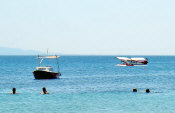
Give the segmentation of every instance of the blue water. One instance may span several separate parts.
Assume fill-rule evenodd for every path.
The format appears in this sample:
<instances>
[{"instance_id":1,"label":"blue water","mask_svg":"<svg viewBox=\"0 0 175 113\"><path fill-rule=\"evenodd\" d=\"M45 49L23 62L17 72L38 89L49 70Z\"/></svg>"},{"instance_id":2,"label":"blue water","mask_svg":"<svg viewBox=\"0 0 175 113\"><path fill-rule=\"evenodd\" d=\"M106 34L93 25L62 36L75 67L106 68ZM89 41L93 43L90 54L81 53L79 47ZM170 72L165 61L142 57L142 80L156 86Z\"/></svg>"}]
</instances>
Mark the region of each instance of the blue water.
<instances>
[{"instance_id":1,"label":"blue water","mask_svg":"<svg viewBox=\"0 0 175 113\"><path fill-rule=\"evenodd\" d=\"M38 62L35 56L0 56L0 112L3 113L163 113L167 112L168 113L175 112L175 56L146 56L149 60L148 66L140 67L116 67L115 65L120 62L112 56L60 56L60 70L62 74L61 79L45 80L35 80L32 73ZM43 65L47 64L52 66L57 67L55 60L44 60ZM42 87L46 87L50 95L40 95L40 92L42 92ZM14 86L19 94L15 95L8 94ZM146 88L149 88L153 93L148 94L144 93ZM138 93L133 93L131 89L136 88L138 89Z\"/></svg>"}]
</instances>

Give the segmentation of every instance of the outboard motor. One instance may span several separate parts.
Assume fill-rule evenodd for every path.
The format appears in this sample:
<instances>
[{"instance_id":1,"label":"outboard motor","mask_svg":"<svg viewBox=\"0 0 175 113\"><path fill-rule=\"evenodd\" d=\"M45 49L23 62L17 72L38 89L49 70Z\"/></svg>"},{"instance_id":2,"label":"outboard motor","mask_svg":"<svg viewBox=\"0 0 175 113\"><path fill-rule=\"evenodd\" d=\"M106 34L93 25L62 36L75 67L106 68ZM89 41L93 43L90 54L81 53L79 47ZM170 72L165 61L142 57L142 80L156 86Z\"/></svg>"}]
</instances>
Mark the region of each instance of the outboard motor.
<instances>
[{"instance_id":1,"label":"outboard motor","mask_svg":"<svg viewBox=\"0 0 175 113\"><path fill-rule=\"evenodd\" d=\"M149 61L144 61L143 64L147 64L148 62Z\"/></svg>"},{"instance_id":2,"label":"outboard motor","mask_svg":"<svg viewBox=\"0 0 175 113\"><path fill-rule=\"evenodd\" d=\"M146 58L146 61L145 59L144 64L148 64L148 58Z\"/></svg>"}]
</instances>

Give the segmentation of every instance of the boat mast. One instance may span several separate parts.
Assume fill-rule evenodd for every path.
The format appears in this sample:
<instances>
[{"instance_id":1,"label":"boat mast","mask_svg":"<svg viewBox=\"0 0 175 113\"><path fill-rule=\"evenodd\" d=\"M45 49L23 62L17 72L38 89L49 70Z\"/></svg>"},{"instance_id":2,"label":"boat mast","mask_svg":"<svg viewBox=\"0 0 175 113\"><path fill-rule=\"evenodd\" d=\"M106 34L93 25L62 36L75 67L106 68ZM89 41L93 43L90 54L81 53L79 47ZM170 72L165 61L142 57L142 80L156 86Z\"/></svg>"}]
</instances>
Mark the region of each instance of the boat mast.
<instances>
[{"instance_id":1,"label":"boat mast","mask_svg":"<svg viewBox=\"0 0 175 113\"><path fill-rule=\"evenodd\" d=\"M58 73L59 71L59 59L57 55L55 55L56 57L57 63Z\"/></svg>"},{"instance_id":2,"label":"boat mast","mask_svg":"<svg viewBox=\"0 0 175 113\"><path fill-rule=\"evenodd\" d=\"M48 52L49 52L47 48L47 55L48 57Z\"/></svg>"}]
</instances>

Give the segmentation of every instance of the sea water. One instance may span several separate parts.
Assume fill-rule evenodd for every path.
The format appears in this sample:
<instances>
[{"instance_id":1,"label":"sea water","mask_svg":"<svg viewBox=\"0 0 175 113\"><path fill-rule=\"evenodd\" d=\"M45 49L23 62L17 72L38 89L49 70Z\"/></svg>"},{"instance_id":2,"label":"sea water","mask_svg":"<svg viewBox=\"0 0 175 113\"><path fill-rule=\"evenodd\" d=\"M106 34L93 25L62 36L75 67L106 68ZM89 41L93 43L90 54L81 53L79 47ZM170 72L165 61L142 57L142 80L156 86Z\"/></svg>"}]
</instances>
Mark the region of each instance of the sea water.
<instances>
[{"instance_id":1,"label":"sea water","mask_svg":"<svg viewBox=\"0 0 175 113\"><path fill-rule=\"evenodd\" d=\"M0 56L0 112L3 113L163 113L167 112L168 113L175 112L175 56L142 56L148 58L148 66L133 66L119 67L115 65L121 62L113 57L116 56L61 56L59 60L59 69L63 75L58 79L54 79L38 80L34 79L32 72L38 64L38 61L35 56ZM44 59L42 65L48 65L53 66L56 70L57 66L56 59ZM42 87L45 87L50 94L48 95L41 95ZM14 86L19 94L13 95L9 94ZM152 93L145 93L145 88L149 88ZM132 92L132 88L137 88L138 92L136 93Z\"/></svg>"}]
</instances>

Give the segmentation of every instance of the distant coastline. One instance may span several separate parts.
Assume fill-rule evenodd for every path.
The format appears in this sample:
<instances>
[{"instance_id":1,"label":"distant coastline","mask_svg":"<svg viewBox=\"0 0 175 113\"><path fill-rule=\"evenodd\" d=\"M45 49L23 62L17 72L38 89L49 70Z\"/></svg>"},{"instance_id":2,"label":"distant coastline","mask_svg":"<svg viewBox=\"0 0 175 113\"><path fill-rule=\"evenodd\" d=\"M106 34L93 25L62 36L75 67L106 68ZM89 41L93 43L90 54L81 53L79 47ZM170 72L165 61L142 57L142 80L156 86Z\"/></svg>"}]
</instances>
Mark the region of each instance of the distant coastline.
<instances>
[{"instance_id":1,"label":"distant coastline","mask_svg":"<svg viewBox=\"0 0 175 113\"><path fill-rule=\"evenodd\" d=\"M12 48L0 47L0 55L5 56L7 55L12 56L10 55L14 56L13 55L19 56L17 55L26 55L24 56L29 55L33 55L42 54L44 53L40 51L30 50L25 50L17 48Z\"/></svg>"},{"instance_id":2,"label":"distant coastline","mask_svg":"<svg viewBox=\"0 0 175 113\"><path fill-rule=\"evenodd\" d=\"M0 56L31 56L36 55L34 56L39 55L46 55L46 52L39 51L33 50L26 50L18 48L14 48L0 47ZM95 54L77 54L61 53L55 53L53 54L64 56L133 56L135 57L140 56L138 57L143 56L175 56L175 55L171 54L173 55L166 54L168 55L160 54L97 54L99 53ZM53 53L48 53L51 54Z\"/></svg>"}]
</instances>

